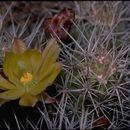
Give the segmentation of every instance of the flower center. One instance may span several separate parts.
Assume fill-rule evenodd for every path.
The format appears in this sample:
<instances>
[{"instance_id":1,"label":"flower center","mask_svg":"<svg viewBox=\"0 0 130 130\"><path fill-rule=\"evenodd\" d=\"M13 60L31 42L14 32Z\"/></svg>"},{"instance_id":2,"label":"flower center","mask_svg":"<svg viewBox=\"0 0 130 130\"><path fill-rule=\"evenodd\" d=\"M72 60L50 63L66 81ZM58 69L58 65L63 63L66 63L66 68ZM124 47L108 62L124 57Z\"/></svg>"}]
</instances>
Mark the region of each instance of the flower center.
<instances>
[{"instance_id":1,"label":"flower center","mask_svg":"<svg viewBox=\"0 0 130 130\"><path fill-rule=\"evenodd\" d=\"M31 75L33 74L26 72L28 73L26 73L20 78L20 82L24 84L24 85L31 81L33 76Z\"/></svg>"}]
</instances>

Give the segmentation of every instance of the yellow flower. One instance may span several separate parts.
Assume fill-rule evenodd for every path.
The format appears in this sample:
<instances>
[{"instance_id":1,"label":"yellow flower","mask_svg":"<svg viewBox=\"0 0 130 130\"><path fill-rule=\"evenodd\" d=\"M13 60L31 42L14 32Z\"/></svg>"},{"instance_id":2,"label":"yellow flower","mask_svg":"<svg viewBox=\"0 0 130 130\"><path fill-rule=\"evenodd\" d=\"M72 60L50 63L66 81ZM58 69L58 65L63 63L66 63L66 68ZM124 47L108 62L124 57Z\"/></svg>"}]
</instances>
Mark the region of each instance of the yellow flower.
<instances>
[{"instance_id":1,"label":"yellow flower","mask_svg":"<svg viewBox=\"0 0 130 130\"><path fill-rule=\"evenodd\" d=\"M33 49L26 49L22 42L17 39L14 39L15 41L13 45L12 51L6 53L5 58L4 56L3 71L4 73L7 78L4 78L4 77L0 75L0 102L4 103L4 102L12 100L19 99L19 105L24 106L34 106L38 100L41 93L44 93L44 91L48 86L52 84L57 76L60 72L62 67L61 63L56 61L58 57L60 49L55 39L51 39L49 40L45 49L42 54L39 50ZM19 44L21 45L19 47L18 43ZM46 95L45 93L44 96Z\"/></svg>"}]
</instances>

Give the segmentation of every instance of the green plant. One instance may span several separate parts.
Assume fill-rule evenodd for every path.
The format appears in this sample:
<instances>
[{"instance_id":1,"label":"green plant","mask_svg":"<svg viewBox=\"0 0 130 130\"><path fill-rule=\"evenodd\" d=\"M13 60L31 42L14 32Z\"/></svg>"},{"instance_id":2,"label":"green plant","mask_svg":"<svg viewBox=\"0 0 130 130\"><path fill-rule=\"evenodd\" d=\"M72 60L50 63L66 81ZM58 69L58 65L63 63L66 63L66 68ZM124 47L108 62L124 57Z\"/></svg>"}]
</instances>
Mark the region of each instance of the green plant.
<instances>
[{"instance_id":1,"label":"green plant","mask_svg":"<svg viewBox=\"0 0 130 130\"><path fill-rule=\"evenodd\" d=\"M29 17L25 14L20 20L25 22L17 23L15 18L11 16L11 27L9 28L2 27L1 43L6 43L9 47L13 36L18 36L24 40L28 48L33 48L34 45L42 53L45 44L45 40L49 37L56 37L59 43L62 47L61 49L62 57L59 56L59 59L63 64L61 72L56 79L53 85L46 88L45 92L52 96L57 101L47 105L45 98L38 103L32 108L26 109L26 110L19 106L15 107L14 103L9 106L8 103L1 106L7 113L7 108L9 108L9 112L14 116L15 121L11 122L8 118L3 117L1 123L5 125L7 129L14 129L15 125L19 129L94 129L128 129L130 122L130 75L129 70L130 62L129 45L130 37L129 20L130 13L129 4L121 1L117 2L113 1L109 2L105 1L96 2L88 1L80 2L76 1L71 3L74 8L75 14L75 19L71 19L71 30L63 26L62 21L56 22L57 27L53 23L59 15L63 16L57 8L56 9L45 12L51 14L56 13L47 22L53 25L54 30L47 30L47 26L42 27L43 19L39 21L30 23ZM64 36L72 40L70 40L65 43L59 33L53 33L58 31L64 32ZM21 75L21 82L26 83L25 77L31 77L29 73ZM24 113L26 113L26 116L18 113L19 108ZM42 7L38 14L44 12ZM48 33L47 35L43 33L43 29ZM24 123L20 117L24 117L25 121ZM74 48L70 47L74 44ZM22 46L23 50L26 47Z\"/></svg>"}]
</instances>

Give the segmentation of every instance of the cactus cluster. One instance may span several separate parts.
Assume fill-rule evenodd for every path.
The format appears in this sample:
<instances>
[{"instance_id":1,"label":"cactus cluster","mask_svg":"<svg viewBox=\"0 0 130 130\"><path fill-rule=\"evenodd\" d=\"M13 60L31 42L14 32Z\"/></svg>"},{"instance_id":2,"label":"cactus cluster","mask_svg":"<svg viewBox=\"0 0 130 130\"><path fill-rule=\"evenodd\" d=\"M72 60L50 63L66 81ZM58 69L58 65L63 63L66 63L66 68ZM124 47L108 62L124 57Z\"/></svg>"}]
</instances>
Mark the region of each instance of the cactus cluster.
<instances>
[{"instance_id":1,"label":"cactus cluster","mask_svg":"<svg viewBox=\"0 0 130 130\"><path fill-rule=\"evenodd\" d=\"M16 6L14 1L13 3L8 5L9 7L6 12L0 20L5 21L9 28L5 27L3 23L0 29L1 36L0 37L1 54L0 83L0 101L1 105L0 110L1 111L5 108L9 108L13 117L13 123L0 114L2 120L0 124L0 128L13 129L33 129L83 129L126 129L130 128L130 68L130 56L129 52L130 48L129 41L130 43L129 34L130 30L128 25L130 20L129 13L129 4L124 5L123 1L96 1L92 2L88 1L78 2L76 1L71 4L75 7L72 9L67 8L51 13L49 17L44 18L30 24L28 16L25 22L23 17L20 18L23 23L17 23L13 18L13 14L11 14L11 9ZM28 65L32 64L32 68L35 67L34 71L31 70L21 74L24 70L17 71L18 66L17 66L16 62L22 60ZM37 85L34 85L33 80L33 73L37 72L37 66L43 68L36 73L36 79L40 79ZM36 102L34 99L30 98L22 100L26 93L27 97L36 92L35 96ZM46 47L47 40L51 38L56 39L57 43L54 41ZM11 93L7 94L6 91L12 91L13 86L17 88L18 93ZM28 88L28 93L24 92L24 95L21 87L25 86ZM10 62L11 54L16 58L13 63ZM6 20L8 14L10 16L11 26ZM13 48L12 45L12 38L17 37L17 40L13 41ZM55 64L60 65L53 71ZM44 79L49 79L49 81L44 84ZM26 114L26 115L18 113L18 110ZM17 76L20 76L19 81L17 83ZM24 54L32 50L29 55ZM40 53L41 60L39 61L38 56ZM33 58L36 58L36 64L31 62L35 62ZM19 97L21 101L15 102ZM41 98L39 98L39 94L43 94ZM21 118L25 118L24 122L22 122ZM38 98L42 102L37 102ZM26 84L30 83L29 88ZM16 78L12 80L11 76ZM16 69L17 73L13 73ZM37 116L34 120L33 116ZM19 93L23 94L20 97ZM22 39L22 41L18 40L18 39ZM39 54L34 54L35 52Z\"/></svg>"}]
</instances>

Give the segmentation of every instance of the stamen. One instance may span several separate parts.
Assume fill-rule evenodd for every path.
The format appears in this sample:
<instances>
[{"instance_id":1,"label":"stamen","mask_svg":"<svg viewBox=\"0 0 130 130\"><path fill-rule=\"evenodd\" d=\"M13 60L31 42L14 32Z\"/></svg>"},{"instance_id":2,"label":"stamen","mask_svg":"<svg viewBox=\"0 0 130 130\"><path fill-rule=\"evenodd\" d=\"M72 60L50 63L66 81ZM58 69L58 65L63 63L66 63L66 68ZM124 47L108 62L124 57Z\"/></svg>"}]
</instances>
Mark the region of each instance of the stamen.
<instances>
[{"instance_id":1,"label":"stamen","mask_svg":"<svg viewBox=\"0 0 130 130\"><path fill-rule=\"evenodd\" d=\"M31 81L33 76L31 75L33 74L26 72L28 73L26 73L20 78L20 82L24 84L24 85Z\"/></svg>"}]
</instances>

